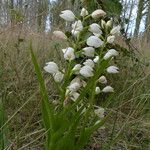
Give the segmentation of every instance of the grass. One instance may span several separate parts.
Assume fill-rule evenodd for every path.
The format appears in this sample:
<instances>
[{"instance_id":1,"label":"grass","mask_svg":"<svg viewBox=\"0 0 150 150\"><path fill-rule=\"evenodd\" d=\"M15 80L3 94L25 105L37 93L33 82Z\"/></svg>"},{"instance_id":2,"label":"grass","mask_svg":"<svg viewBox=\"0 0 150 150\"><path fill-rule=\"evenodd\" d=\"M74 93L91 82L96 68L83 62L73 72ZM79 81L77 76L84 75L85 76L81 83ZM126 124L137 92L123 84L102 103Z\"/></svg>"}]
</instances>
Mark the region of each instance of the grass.
<instances>
[{"instance_id":1,"label":"grass","mask_svg":"<svg viewBox=\"0 0 150 150\"><path fill-rule=\"evenodd\" d=\"M33 49L37 56L42 70L45 62L52 60L57 62L63 65L63 61L59 51L61 47L65 46L64 42L60 45L54 40L52 40L51 35L24 33L13 31L9 31L0 35L0 95L3 101L3 106L7 119L4 121L0 131L7 129L8 131L5 137L10 144L4 149L15 149L19 150L30 149L43 150L43 143L45 139L44 135L45 135L41 119L41 113L40 108L41 98L37 79L28 49L29 45L29 39L32 38L33 44ZM111 84L115 87L115 91L114 95L103 95L103 99L97 97L97 104L107 107L107 111L112 110L113 112L112 116L106 124L104 128L98 130L92 137L85 149L100 149L98 148L118 150L116 149L127 150L148 150L150 147L150 132L150 117L149 113L150 103L150 75L148 70L149 68L148 55L144 56L146 52L140 52L144 55L139 55L140 62L137 62L126 57L120 57L118 61L120 65L120 72L117 77L112 75L108 79L113 80ZM54 99L58 96L57 95L50 77L43 72L45 79L45 83L47 87L49 98Z\"/></svg>"}]
</instances>

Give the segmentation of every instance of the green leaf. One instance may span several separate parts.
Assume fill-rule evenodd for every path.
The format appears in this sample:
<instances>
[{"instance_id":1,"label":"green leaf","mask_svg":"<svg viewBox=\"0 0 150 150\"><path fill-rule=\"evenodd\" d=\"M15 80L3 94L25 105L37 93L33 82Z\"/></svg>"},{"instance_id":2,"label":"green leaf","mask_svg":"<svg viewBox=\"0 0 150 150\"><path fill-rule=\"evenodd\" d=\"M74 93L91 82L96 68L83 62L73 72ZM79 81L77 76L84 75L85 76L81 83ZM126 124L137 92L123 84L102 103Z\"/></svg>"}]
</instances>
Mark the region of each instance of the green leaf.
<instances>
[{"instance_id":1,"label":"green leaf","mask_svg":"<svg viewBox=\"0 0 150 150\"><path fill-rule=\"evenodd\" d=\"M39 83L41 96L42 96L42 107L41 105L42 112L42 116L44 123L47 133L47 148L49 144L48 144L51 138L51 136L53 129L53 113L51 104L49 102L48 96L44 82L44 80L42 74L40 70L40 68L38 64L37 59L33 51L32 45L32 41L30 41L30 45L29 49L31 54L32 61L34 65L35 71L36 72Z\"/></svg>"}]
</instances>

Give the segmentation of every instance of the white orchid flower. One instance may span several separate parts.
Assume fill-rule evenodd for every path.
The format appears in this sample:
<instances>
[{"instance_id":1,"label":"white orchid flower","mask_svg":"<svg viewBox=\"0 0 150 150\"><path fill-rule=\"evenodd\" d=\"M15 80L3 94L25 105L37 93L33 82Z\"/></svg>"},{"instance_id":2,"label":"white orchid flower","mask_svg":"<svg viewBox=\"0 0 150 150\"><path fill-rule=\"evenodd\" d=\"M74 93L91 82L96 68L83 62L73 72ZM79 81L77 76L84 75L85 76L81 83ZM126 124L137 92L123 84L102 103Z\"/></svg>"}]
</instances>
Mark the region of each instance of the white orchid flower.
<instances>
[{"instance_id":1,"label":"white orchid flower","mask_svg":"<svg viewBox=\"0 0 150 150\"><path fill-rule=\"evenodd\" d=\"M100 92L101 91L99 87L96 87L95 90L95 94L97 94L97 96Z\"/></svg>"},{"instance_id":2,"label":"white orchid flower","mask_svg":"<svg viewBox=\"0 0 150 150\"><path fill-rule=\"evenodd\" d=\"M66 51L64 51L64 57L65 59L70 61L75 59L74 49L70 47L66 48Z\"/></svg>"},{"instance_id":3,"label":"white orchid flower","mask_svg":"<svg viewBox=\"0 0 150 150\"><path fill-rule=\"evenodd\" d=\"M75 74L79 74L81 68L81 64L76 64L73 68L72 70L74 73Z\"/></svg>"},{"instance_id":4,"label":"white orchid flower","mask_svg":"<svg viewBox=\"0 0 150 150\"><path fill-rule=\"evenodd\" d=\"M96 10L91 14L92 18L97 19L101 17L104 17L106 14L106 12L102 11L104 10L98 9Z\"/></svg>"},{"instance_id":5,"label":"white orchid flower","mask_svg":"<svg viewBox=\"0 0 150 150\"><path fill-rule=\"evenodd\" d=\"M83 54L86 56L90 57L94 57L95 49L92 47L87 47L83 48Z\"/></svg>"},{"instance_id":6,"label":"white orchid flower","mask_svg":"<svg viewBox=\"0 0 150 150\"><path fill-rule=\"evenodd\" d=\"M107 93L109 93L114 92L114 88L113 88L110 86L105 86L107 87L103 88L102 92Z\"/></svg>"},{"instance_id":7,"label":"white orchid flower","mask_svg":"<svg viewBox=\"0 0 150 150\"><path fill-rule=\"evenodd\" d=\"M87 40L87 42L86 42L88 46L94 47L97 48L103 45L104 42L96 36L90 36Z\"/></svg>"},{"instance_id":8,"label":"white orchid flower","mask_svg":"<svg viewBox=\"0 0 150 150\"><path fill-rule=\"evenodd\" d=\"M108 36L107 38L107 42L111 44L114 42L115 38L115 36Z\"/></svg>"},{"instance_id":9,"label":"white orchid flower","mask_svg":"<svg viewBox=\"0 0 150 150\"><path fill-rule=\"evenodd\" d=\"M58 82L59 83L63 80L64 74L59 71L55 74L53 74L53 75L55 82Z\"/></svg>"},{"instance_id":10,"label":"white orchid flower","mask_svg":"<svg viewBox=\"0 0 150 150\"><path fill-rule=\"evenodd\" d=\"M80 16L84 17L88 15L89 14L87 10L84 8L82 8L80 15Z\"/></svg>"},{"instance_id":11,"label":"white orchid flower","mask_svg":"<svg viewBox=\"0 0 150 150\"><path fill-rule=\"evenodd\" d=\"M115 66L111 66L107 68L107 72L109 73L116 74L114 73L119 73L119 68Z\"/></svg>"},{"instance_id":12,"label":"white orchid flower","mask_svg":"<svg viewBox=\"0 0 150 150\"><path fill-rule=\"evenodd\" d=\"M94 23L90 25L89 30L91 32L95 35L99 35L99 37L102 33L102 32L99 25L96 23Z\"/></svg>"},{"instance_id":13,"label":"white orchid flower","mask_svg":"<svg viewBox=\"0 0 150 150\"><path fill-rule=\"evenodd\" d=\"M117 26L113 28L110 32L111 35L115 35L120 33L120 31L121 27L119 26Z\"/></svg>"},{"instance_id":14,"label":"white orchid flower","mask_svg":"<svg viewBox=\"0 0 150 150\"><path fill-rule=\"evenodd\" d=\"M114 49L110 49L104 56L105 61L106 60L112 57L117 56L120 54Z\"/></svg>"},{"instance_id":15,"label":"white orchid flower","mask_svg":"<svg viewBox=\"0 0 150 150\"><path fill-rule=\"evenodd\" d=\"M93 68L95 64L94 64L93 60L89 59L87 59L83 64L86 66L91 66L89 67Z\"/></svg>"},{"instance_id":16,"label":"white orchid flower","mask_svg":"<svg viewBox=\"0 0 150 150\"><path fill-rule=\"evenodd\" d=\"M83 66L80 70L80 74L85 77L88 78L88 77L92 77L94 75L93 72L93 68L92 67L85 65L87 66Z\"/></svg>"},{"instance_id":17,"label":"white orchid flower","mask_svg":"<svg viewBox=\"0 0 150 150\"><path fill-rule=\"evenodd\" d=\"M76 21L73 25L72 23L72 29L75 31L82 31L83 27L81 20Z\"/></svg>"},{"instance_id":18,"label":"white orchid flower","mask_svg":"<svg viewBox=\"0 0 150 150\"><path fill-rule=\"evenodd\" d=\"M98 80L98 82L103 83L101 84L106 84L107 82L107 80L105 76L101 76Z\"/></svg>"},{"instance_id":19,"label":"white orchid flower","mask_svg":"<svg viewBox=\"0 0 150 150\"><path fill-rule=\"evenodd\" d=\"M46 62L46 66L44 68L45 71L53 75L53 74L57 73L59 69L56 63L52 62L48 62L47 64Z\"/></svg>"},{"instance_id":20,"label":"white orchid flower","mask_svg":"<svg viewBox=\"0 0 150 150\"><path fill-rule=\"evenodd\" d=\"M75 17L74 13L70 10L65 10L61 12L60 17L64 19L66 21L70 21L71 22L75 20Z\"/></svg>"}]
</instances>

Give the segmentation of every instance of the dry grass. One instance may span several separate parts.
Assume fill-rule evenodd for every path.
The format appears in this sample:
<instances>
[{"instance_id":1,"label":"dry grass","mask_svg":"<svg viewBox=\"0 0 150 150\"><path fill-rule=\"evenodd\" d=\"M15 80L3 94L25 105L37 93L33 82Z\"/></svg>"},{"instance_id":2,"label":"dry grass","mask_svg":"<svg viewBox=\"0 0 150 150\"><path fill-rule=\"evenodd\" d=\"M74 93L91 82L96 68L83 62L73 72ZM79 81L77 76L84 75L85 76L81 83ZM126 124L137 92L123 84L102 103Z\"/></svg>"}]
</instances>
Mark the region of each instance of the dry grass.
<instances>
[{"instance_id":1,"label":"dry grass","mask_svg":"<svg viewBox=\"0 0 150 150\"><path fill-rule=\"evenodd\" d=\"M30 149L35 150L41 150L43 146L44 136L44 131L42 126L40 110L40 97L38 89L38 83L32 65L28 48L29 40L32 39L35 52L38 57L38 60L42 68L45 62L52 60L62 63L61 56L59 51L63 44L64 43L59 44L54 39L53 41L50 34L40 34L15 29L12 31L3 32L0 36L0 94L3 101L8 119L6 124L9 130L8 134L8 138L10 141L10 146L6 149L15 150L26 150ZM104 129L98 131L91 139L92 143L93 143L90 149L98 149L100 144L100 146L110 144L118 135L118 139L112 144L111 149L119 149L123 150L127 149L136 150L147 150L149 149L148 145L150 141L148 137L149 135L149 129L150 121L149 123L150 114L149 116L150 84L150 75L147 70L149 66L145 66L149 63L144 56L146 52L140 51L144 55L140 55L140 62L131 61L128 57L119 58L119 62L121 70L120 74L116 77L112 76L109 78L113 80L112 84L115 86L116 94L108 96L104 95L104 101L98 99L98 103L106 107L114 112L112 117L106 125ZM49 77L45 75L47 85L50 97L54 99L55 97L55 91ZM150 57L150 55L146 54L146 57Z\"/></svg>"}]
</instances>

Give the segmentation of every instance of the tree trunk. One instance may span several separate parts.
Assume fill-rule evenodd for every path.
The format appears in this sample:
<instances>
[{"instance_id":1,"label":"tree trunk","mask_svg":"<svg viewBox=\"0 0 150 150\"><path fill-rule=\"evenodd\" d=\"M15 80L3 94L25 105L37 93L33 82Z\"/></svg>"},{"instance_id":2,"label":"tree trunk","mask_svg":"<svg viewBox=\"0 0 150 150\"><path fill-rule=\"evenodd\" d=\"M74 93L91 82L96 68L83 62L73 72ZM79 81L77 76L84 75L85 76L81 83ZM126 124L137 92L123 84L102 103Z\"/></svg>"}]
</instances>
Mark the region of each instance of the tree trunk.
<instances>
[{"instance_id":1,"label":"tree trunk","mask_svg":"<svg viewBox=\"0 0 150 150\"><path fill-rule=\"evenodd\" d=\"M135 28L134 32L134 36L137 36L139 33L140 25L142 17L142 12L144 8L144 0L139 0L138 7L137 15Z\"/></svg>"},{"instance_id":2,"label":"tree trunk","mask_svg":"<svg viewBox=\"0 0 150 150\"><path fill-rule=\"evenodd\" d=\"M146 18L145 27L145 32L146 42L149 43L150 41L150 0L148 4L148 9Z\"/></svg>"},{"instance_id":3,"label":"tree trunk","mask_svg":"<svg viewBox=\"0 0 150 150\"><path fill-rule=\"evenodd\" d=\"M130 21L131 19L132 13L134 6L134 0L132 0L130 10L128 20L129 18L129 21L127 25L125 33L126 33L126 36L128 34L128 30L130 25Z\"/></svg>"}]
</instances>

